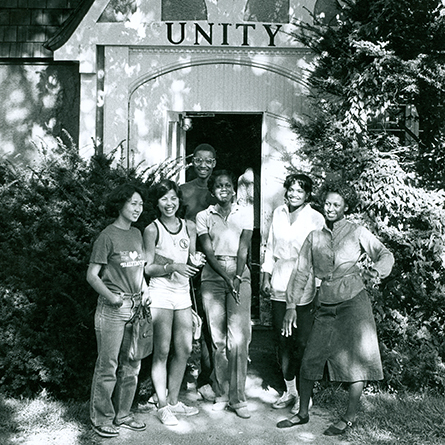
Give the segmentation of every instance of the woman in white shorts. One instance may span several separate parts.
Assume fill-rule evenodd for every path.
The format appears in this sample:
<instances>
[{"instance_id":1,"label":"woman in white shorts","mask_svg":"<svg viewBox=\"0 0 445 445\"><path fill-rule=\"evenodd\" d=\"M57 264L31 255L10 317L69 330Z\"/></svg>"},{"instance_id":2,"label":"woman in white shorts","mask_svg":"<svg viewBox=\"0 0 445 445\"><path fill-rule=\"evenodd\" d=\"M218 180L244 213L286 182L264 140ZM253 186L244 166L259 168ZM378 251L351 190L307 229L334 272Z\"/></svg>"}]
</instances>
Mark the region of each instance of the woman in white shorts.
<instances>
[{"instance_id":1,"label":"woman in white shorts","mask_svg":"<svg viewBox=\"0 0 445 445\"><path fill-rule=\"evenodd\" d=\"M194 223L176 217L181 203L181 193L177 184L169 180L163 180L153 187L152 196L154 206L158 213L158 218L146 227L143 235L147 258L146 274L150 277L148 292L152 300L151 307L154 332L154 340L152 370L152 379L158 400L158 417L165 425L174 425L178 423L176 415L192 416L199 412L197 408L187 406L178 400L179 393L186 366L192 347L192 321L189 279L198 272L198 268L188 264L189 256L195 254L196 234ZM173 343L172 351L169 357L171 343Z\"/></svg>"}]
</instances>

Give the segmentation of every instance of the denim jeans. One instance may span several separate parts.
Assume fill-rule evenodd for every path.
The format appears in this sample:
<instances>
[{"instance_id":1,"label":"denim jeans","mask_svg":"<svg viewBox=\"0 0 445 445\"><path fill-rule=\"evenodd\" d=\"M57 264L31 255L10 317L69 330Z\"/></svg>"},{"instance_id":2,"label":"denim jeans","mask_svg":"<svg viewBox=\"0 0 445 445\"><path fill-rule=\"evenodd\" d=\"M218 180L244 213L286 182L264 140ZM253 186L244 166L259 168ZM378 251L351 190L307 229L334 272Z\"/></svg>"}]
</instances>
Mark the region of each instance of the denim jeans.
<instances>
[{"instance_id":1,"label":"denim jeans","mask_svg":"<svg viewBox=\"0 0 445 445\"><path fill-rule=\"evenodd\" d=\"M375 322L371 302L365 289L351 299L336 304L328 305L322 303L315 314L314 325L309 337L302 363L301 372L302 377L308 380L322 380L326 362L328 368L330 380L341 382L376 381L383 379L383 373Z\"/></svg>"},{"instance_id":2,"label":"denim jeans","mask_svg":"<svg viewBox=\"0 0 445 445\"><path fill-rule=\"evenodd\" d=\"M128 352L132 330L131 326L126 326L126 322L131 318L133 308L141 303L140 298L136 299L128 298L124 299L123 305L119 308L108 305L104 297L99 296L95 316L95 328L98 352L92 383L90 405L90 418L93 425L98 426L109 425L113 423L118 424L133 417L130 411L136 390L141 361L133 361L128 359Z\"/></svg>"},{"instance_id":3,"label":"denim jeans","mask_svg":"<svg viewBox=\"0 0 445 445\"><path fill-rule=\"evenodd\" d=\"M246 266L240 286L240 305L236 302L223 278L207 265L203 271L201 289L203 304L213 344L215 387L215 392L218 400L228 400L231 407L238 408L247 405L245 394L249 345L251 338L251 321L250 316L251 298L250 272ZM234 277L236 272L236 258L218 260L230 277Z\"/></svg>"}]
</instances>

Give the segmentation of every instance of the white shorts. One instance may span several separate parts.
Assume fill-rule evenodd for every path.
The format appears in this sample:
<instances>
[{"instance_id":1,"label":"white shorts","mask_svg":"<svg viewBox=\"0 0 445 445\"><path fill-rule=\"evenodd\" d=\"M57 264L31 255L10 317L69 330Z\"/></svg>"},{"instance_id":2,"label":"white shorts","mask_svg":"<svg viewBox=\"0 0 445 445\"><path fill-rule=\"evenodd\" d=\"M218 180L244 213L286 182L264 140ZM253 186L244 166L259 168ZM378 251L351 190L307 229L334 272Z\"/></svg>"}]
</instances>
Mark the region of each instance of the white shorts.
<instances>
[{"instance_id":1,"label":"white shorts","mask_svg":"<svg viewBox=\"0 0 445 445\"><path fill-rule=\"evenodd\" d=\"M179 291L174 291L163 289L150 289L149 287L148 293L151 298L151 302L150 307L155 308L163 309L178 310L185 309L191 307L191 300L189 291L185 292L183 290Z\"/></svg>"}]
</instances>

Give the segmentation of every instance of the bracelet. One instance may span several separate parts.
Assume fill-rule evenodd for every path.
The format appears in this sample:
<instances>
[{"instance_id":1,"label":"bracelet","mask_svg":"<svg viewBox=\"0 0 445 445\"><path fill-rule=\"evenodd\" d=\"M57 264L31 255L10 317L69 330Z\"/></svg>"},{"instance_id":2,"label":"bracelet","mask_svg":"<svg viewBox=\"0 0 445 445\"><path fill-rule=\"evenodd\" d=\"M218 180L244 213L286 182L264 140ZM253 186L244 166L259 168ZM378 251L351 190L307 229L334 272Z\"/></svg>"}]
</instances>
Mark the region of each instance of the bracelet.
<instances>
[{"instance_id":1,"label":"bracelet","mask_svg":"<svg viewBox=\"0 0 445 445\"><path fill-rule=\"evenodd\" d=\"M235 275L235 278L240 279L238 280L242 281L242 277L239 275Z\"/></svg>"},{"instance_id":2,"label":"bracelet","mask_svg":"<svg viewBox=\"0 0 445 445\"><path fill-rule=\"evenodd\" d=\"M167 262L166 265L165 263L163 267L165 272L168 273L167 268L168 264L169 265Z\"/></svg>"}]
</instances>

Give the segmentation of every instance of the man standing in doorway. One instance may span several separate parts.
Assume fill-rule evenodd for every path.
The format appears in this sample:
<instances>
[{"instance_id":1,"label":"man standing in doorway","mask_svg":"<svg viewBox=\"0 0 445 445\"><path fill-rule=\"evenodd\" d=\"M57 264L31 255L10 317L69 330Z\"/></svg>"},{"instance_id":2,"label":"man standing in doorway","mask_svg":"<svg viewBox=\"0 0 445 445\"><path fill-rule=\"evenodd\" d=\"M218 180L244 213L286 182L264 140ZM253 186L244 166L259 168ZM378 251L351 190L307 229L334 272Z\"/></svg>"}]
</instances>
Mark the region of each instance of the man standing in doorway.
<instances>
[{"instance_id":1,"label":"man standing in doorway","mask_svg":"<svg viewBox=\"0 0 445 445\"><path fill-rule=\"evenodd\" d=\"M192 162L196 178L180 186L183 197L183 202L186 207L186 211L185 218L190 220L195 221L197 213L207 208L210 204L214 204L213 198L207 186L208 179L211 175L216 164L216 150L209 144L204 143L197 146L194 151Z\"/></svg>"},{"instance_id":2,"label":"man standing in doorway","mask_svg":"<svg viewBox=\"0 0 445 445\"><path fill-rule=\"evenodd\" d=\"M185 218L190 220L195 221L197 213L205 209L210 205L216 203L207 186L207 182L213 171L216 164L216 150L209 144L204 143L197 146L194 151L192 162L196 178L180 186L183 202L186 208ZM205 315L203 310L200 292L200 274L198 277L194 277L193 284L196 295L198 313L203 319L203 327L201 341L201 371L197 380L197 390L205 400L214 401L215 394L212 388L213 360L211 339Z\"/></svg>"}]
</instances>

